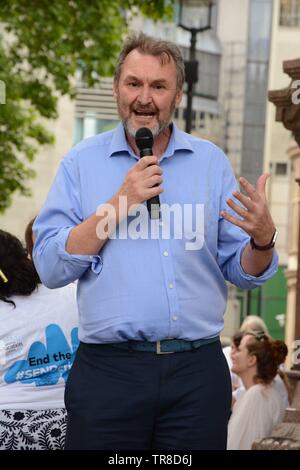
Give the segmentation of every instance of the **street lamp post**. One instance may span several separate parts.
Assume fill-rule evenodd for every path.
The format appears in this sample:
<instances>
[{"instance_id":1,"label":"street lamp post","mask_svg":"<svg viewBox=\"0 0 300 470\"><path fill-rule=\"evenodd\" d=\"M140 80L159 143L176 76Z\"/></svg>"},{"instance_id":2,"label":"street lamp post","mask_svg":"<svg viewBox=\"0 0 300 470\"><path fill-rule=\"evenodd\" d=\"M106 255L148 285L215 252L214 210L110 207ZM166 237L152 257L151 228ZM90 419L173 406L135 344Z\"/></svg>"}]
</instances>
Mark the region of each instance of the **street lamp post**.
<instances>
[{"instance_id":1,"label":"street lamp post","mask_svg":"<svg viewBox=\"0 0 300 470\"><path fill-rule=\"evenodd\" d=\"M211 19L213 2L206 0L191 1L186 0L186 1L181 0L179 7L179 21L178 26L187 31L191 34L189 54L189 60L185 62L185 69L187 86L186 119L186 126L185 131L190 134L192 127L192 105L194 89L194 85L198 80L198 62L196 59L196 50L197 34L205 31L211 29ZM196 21L202 25L198 27L189 27L186 23L192 24ZM199 9L198 15L192 14L198 10L197 9L198 7ZM185 18L188 20L185 22Z\"/></svg>"}]
</instances>

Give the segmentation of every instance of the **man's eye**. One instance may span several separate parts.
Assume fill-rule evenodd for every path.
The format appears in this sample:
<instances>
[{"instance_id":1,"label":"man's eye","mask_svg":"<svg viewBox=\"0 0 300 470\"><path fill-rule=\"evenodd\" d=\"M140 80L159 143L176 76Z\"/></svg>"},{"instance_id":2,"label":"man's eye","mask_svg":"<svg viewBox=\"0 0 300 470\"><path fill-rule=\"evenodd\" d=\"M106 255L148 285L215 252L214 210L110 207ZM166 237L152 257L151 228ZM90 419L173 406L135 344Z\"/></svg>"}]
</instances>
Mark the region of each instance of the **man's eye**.
<instances>
[{"instance_id":1,"label":"man's eye","mask_svg":"<svg viewBox=\"0 0 300 470\"><path fill-rule=\"evenodd\" d=\"M131 87L137 87L138 85L139 84L135 82L131 82L127 84Z\"/></svg>"},{"instance_id":2,"label":"man's eye","mask_svg":"<svg viewBox=\"0 0 300 470\"><path fill-rule=\"evenodd\" d=\"M164 86L162 85L156 85L153 87L157 90L163 90L164 88Z\"/></svg>"}]
</instances>

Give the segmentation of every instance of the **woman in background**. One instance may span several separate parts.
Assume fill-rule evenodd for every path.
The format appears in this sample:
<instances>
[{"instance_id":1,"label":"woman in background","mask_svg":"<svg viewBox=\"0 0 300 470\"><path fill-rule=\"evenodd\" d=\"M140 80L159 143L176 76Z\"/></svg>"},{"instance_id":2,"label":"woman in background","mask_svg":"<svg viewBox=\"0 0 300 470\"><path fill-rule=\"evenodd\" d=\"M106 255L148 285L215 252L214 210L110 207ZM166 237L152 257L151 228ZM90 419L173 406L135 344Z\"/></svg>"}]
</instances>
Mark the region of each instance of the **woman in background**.
<instances>
[{"instance_id":1,"label":"woman in background","mask_svg":"<svg viewBox=\"0 0 300 470\"><path fill-rule=\"evenodd\" d=\"M245 392L245 389L239 376L232 371L232 362L231 358L232 350L240 343L242 335L248 332L263 334L271 339L266 325L262 318L255 315L247 315L240 327L240 330L235 334L231 345L223 348L223 352L226 358L231 374L233 403L242 397ZM283 403L285 408L289 407L289 389L286 376L280 367L272 383L272 385L279 395Z\"/></svg>"},{"instance_id":2,"label":"woman in background","mask_svg":"<svg viewBox=\"0 0 300 470\"><path fill-rule=\"evenodd\" d=\"M63 449L66 425L66 413L64 405L64 393L65 383L78 346L78 317L76 299L76 286L72 284L63 288L51 290L42 285L33 263L19 240L8 232L0 230L0 401L0 450L17 450L21 449L48 450Z\"/></svg>"},{"instance_id":3,"label":"woman in background","mask_svg":"<svg viewBox=\"0 0 300 470\"><path fill-rule=\"evenodd\" d=\"M272 385L272 383L277 373L279 365L283 363L287 355L288 350L284 342L271 339L263 333L261 334L246 332L243 335L239 344L232 351L232 371L240 377L246 390L243 396L234 405L228 428L228 433L227 450L250 450L254 441L266 437L271 434L272 429L281 422L284 416L285 407L277 392Z\"/></svg>"}]
</instances>

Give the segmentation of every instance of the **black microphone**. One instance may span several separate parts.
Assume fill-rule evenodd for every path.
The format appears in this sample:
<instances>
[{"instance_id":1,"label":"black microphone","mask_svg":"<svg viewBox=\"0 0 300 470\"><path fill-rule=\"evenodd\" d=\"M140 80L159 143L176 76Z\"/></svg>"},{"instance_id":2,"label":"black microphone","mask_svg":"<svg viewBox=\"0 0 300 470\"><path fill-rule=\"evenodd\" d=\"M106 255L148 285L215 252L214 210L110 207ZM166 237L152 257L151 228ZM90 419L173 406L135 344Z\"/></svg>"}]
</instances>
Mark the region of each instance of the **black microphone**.
<instances>
[{"instance_id":1,"label":"black microphone","mask_svg":"<svg viewBox=\"0 0 300 470\"><path fill-rule=\"evenodd\" d=\"M140 157L149 156L153 155L153 149L152 151L153 143L153 134L149 128L144 127L137 130L135 137L135 142L140 152ZM147 200L147 206L149 214L151 219L160 219L160 201L158 195Z\"/></svg>"}]
</instances>

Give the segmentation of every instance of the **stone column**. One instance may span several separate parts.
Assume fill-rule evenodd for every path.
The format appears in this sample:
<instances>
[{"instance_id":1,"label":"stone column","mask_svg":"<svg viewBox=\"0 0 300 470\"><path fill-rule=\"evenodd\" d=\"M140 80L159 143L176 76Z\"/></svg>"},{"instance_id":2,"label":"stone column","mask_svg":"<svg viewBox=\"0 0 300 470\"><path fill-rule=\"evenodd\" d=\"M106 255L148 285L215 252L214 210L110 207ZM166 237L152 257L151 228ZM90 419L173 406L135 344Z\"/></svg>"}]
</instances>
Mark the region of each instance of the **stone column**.
<instances>
[{"instance_id":1,"label":"stone column","mask_svg":"<svg viewBox=\"0 0 300 470\"><path fill-rule=\"evenodd\" d=\"M253 443L252 449L257 450L285 449L292 450L300 450L300 369L299 365L292 364L291 351L294 341L300 338L300 219L300 185L295 180L299 178L300 184L300 104L295 99L295 81L300 79L300 59L283 62L283 69L292 79L290 86L284 89L269 92L269 100L276 105L276 121L281 122L287 129L291 130L296 142L287 152L292 163L291 182L291 204L288 209L290 216L288 267L286 274L288 289L286 335L285 339L290 351L289 359L287 365L298 370L291 370L287 372L291 384L293 388L293 394L291 408L286 410L285 419L272 432L270 436Z\"/></svg>"},{"instance_id":2,"label":"stone column","mask_svg":"<svg viewBox=\"0 0 300 470\"><path fill-rule=\"evenodd\" d=\"M300 181L300 94L296 85L300 86L300 59L296 59L283 62L283 69L286 74L290 76L291 82L289 86L283 89L269 92L269 99L276 107L276 121L282 122L283 126L292 132L296 144L289 149L288 153L292 163L293 170L291 174L291 207L286 209L291 213L290 222L290 236L289 245L290 247L288 263L288 268L286 273L288 289L287 307L286 342L291 352L292 345L295 339L300 339L300 266L298 267L298 259L300 259L300 235L299 231L300 217L300 186L295 181L298 177ZM288 360L288 365L292 366L291 353Z\"/></svg>"},{"instance_id":3,"label":"stone column","mask_svg":"<svg viewBox=\"0 0 300 470\"><path fill-rule=\"evenodd\" d=\"M292 164L291 181L291 205L289 209L290 217L289 244L288 263L288 267L285 274L287 279L288 296L287 297L287 310L286 323L285 340L290 349L295 339L300 338L299 331L299 322L300 318L299 313L296 316L297 294L297 284L299 288L299 279L298 264L299 242L300 198L300 186L295 180L300 178L300 149L296 144L287 151ZM287 365L291 367L292 366L291 355L291 350Z\"/></svg>"}]
</instances>

